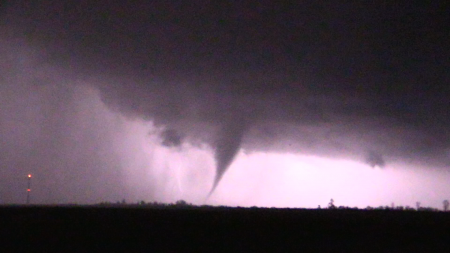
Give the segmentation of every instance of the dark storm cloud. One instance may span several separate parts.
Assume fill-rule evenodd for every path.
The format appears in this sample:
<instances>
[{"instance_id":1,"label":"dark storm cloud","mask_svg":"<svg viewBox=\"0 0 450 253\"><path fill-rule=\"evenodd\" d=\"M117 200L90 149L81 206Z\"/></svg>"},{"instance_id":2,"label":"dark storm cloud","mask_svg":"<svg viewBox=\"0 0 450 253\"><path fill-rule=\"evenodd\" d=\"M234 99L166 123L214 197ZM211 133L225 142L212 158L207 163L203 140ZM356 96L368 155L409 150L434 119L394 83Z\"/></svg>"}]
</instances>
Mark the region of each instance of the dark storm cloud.
<instances>
[{"instance_id":1,"label":"dark storm cloud","mask_svg":"<svg viewBox=\"0 0 450 253\"><path fill-rule=\"evenodd\" d=\"M385 163L385 162L380 154L373 151L369 151L367 154L366 161L370 166L375 167L375 166L384 167Z\"/></svg>"},{"instance_id":2,"label":"dark storm cloud","mask_svg":"<svg viewBox=\"0 0 450 253\"><path fill-rule=\"evenodd\" d=\"M0 32L3 36L0 40L0 203L25 203L26 176L30 173L33 175L32 182L31 203L37 204L74 203L91 203L120 200L131 194L127 190L123 174L124 170L120 155L127 150L117 144L125 128L120 120L105 114L107 110L92 90L77 84L77 80L66 68L49 64L44 50L33 45L22 36L18 36L6 27L2 26ZM153 192L149 189L146 196L151 197Z\"/></svg>"},{"instance_id":3,"label":"dark storm cloud","mask_svg":"<svg viewBox=\"0 0 450 253\"><path fill-rule=\"evenodd\" d=\"M320 155L364 161L373 166L396 161L414 162L445 166L449 163L448 150L450 143L448 108L450 56L448 44L450 36L445 27L449 24L448 4L437 1L430 4L415 5L410 2L386 4L382 1L364 4L359 3L303 1L297 4L277 3L273 1L251 1L244 3L206 1L123 1L119 3L100 1L93 3L89 1L25 1L12 7L8 21L11 27L19 27L32 42L50 49L48 60L82 76L99 80L95 84L101 91L104 102L110 107L132 117L143 117L178 133L164 138L170 146L178 143L177 135L186 136L186 141L200 141L208 143L215 148L218 166L217 179L221 177L239 148Z\"/></svg>"},{"instance_id":4,"label":"dark storm cloud","mask_svg":"<svg viewBox=\"0 0 450 253\"><path fill-rule=\"evenodd\" d=\"M161 144L164 146L171 147L176 147L181 145L182 141L182 137L173 129L165 129L161 134L161 136L163 139Z\"/></svg>"}]
</instances>

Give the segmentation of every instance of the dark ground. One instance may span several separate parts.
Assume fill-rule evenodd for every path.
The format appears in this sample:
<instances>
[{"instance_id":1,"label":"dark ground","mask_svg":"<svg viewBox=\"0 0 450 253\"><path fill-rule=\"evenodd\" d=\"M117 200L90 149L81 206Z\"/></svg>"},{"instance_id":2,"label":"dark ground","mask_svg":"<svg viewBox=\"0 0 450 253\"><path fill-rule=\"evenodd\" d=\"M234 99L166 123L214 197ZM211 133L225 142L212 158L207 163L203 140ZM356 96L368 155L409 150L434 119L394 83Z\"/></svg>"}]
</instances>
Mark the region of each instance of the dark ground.
<instances>
[{"instance_id":1,"label":"dark ground","mask_svg":"<svg viewBox=\"0 0 450 253\"><path fill-rule=\"evenodd\" d=\"M338 209L334 210L241 208L172 206L159 207L131 205L125 206L6 206L0 207L0 220L1 252L46 252L50 251L67 252L450 252L450 213L425 211L366 210Z\"/></svg>"}]
</instances>

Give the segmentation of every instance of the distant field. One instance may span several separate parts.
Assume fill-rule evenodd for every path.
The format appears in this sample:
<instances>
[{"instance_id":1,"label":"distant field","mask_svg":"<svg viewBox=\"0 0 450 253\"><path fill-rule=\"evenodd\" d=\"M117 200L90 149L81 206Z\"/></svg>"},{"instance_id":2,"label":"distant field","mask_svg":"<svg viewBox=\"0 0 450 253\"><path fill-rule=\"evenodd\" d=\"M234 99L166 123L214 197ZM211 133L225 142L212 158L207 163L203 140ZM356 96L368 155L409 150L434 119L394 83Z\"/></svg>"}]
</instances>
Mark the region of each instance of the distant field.
<instances>
[{"instance_id":1,"label":"distant field","mask_svg":"<svg viewBox=\"0 0 450 253\"><path fill-rule=\"evenodd\" d=\"M135 205L135 206L6 206L0 207L0 252L12 252L30 249L34 251L87 252L97 251L122 252L185 252L268 252L401 252L450 252L450 212L443 212L380 210L322 209L278 209L172 206L160 207Z\"/></svg>"}]
</instances>

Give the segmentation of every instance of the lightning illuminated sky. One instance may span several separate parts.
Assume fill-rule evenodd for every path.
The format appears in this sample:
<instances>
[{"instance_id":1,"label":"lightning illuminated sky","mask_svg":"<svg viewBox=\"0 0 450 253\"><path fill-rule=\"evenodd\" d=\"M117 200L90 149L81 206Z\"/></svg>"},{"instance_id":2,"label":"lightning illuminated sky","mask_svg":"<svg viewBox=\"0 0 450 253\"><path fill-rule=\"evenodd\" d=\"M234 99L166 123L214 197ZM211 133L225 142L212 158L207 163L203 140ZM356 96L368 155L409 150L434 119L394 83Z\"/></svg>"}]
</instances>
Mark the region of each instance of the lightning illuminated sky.
<instances>
[{"instance_id":1,"label":"lightning illuminated sky","mask_svg":"<svg viewBox=\"0 0 450 253\"><path fill-rule=\"evenodd\" d=\"M295 4L279 3L275 1L220 2L204 0L192 1L95 1L27 1L2 2L0 25L0 160L1 164L0 199L3 203L23 203L26 174L33 173L32 200L36 203L89 203L126 200L133 202L141 200L171 202L181 199L197 204L318 207L326 205L332 197L338 205L363 207L394 204L414 206L418 200L424 205L439 207L450 191L450 145L449 118L450 50L447 44L450 39L446 24L450 23L448 3L414 4L409 2L390 4L380 1L365 3L301 1Z\"/></svg>"}]
</instances>

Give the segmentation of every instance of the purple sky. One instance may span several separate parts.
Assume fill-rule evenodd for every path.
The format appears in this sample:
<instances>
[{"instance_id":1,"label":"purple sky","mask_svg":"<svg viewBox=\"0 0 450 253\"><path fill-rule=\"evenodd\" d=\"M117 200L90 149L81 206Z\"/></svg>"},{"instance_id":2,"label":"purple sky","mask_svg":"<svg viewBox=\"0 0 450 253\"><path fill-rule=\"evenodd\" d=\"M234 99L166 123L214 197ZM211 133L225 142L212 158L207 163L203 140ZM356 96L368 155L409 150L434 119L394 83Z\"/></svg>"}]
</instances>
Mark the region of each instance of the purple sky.
<instances>
[{"instance_id":1,"label":"purple sky","mask_svg":"<svg viewBox=\"0 0 450 253\"><path fill-rule=\"evenodd\" d=\"M220 4L214 1L124 1L119 4L106 1L20 1L3 4L0 13L0 202L5 203L23 203L25 199L26 175L32 173L32 203L95 203L103 201L137 200L171 202L181 199L201 205L213 188L208 204L252 206L292 206L309 207L326 206L332 197L338 205L363 207L395 204L415 206L417 200L425 206L441 207L442 201L449 198L450 133L448 129L450 62L449 35L445 28L449 22L448 5L439 3L416 5L409 2L387 5L382 0L369 4L305 1L295 4L285 4L272 1L255 1Z\"/></svg>"}]
</instances>

